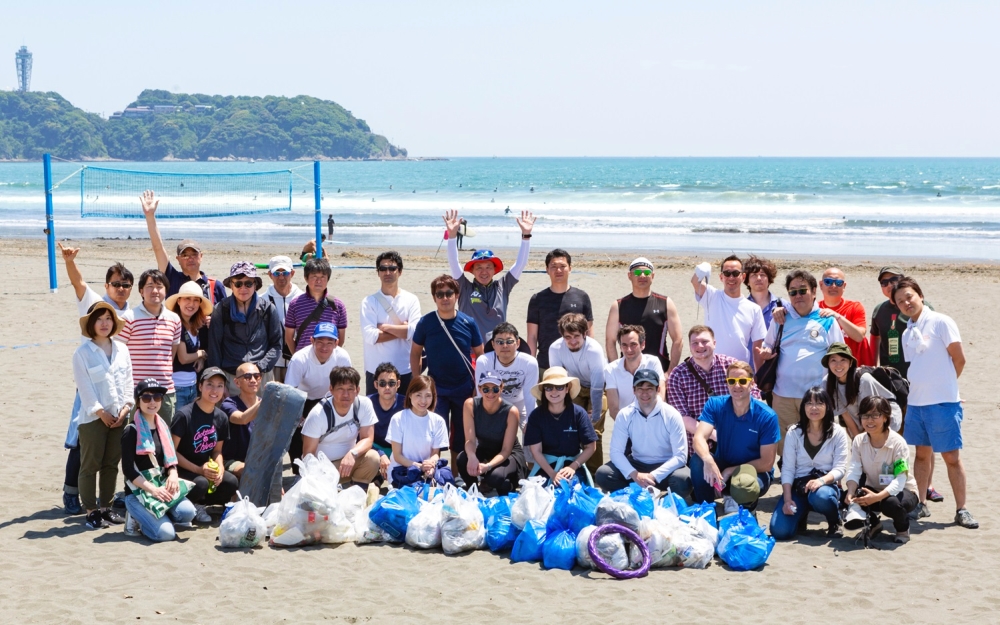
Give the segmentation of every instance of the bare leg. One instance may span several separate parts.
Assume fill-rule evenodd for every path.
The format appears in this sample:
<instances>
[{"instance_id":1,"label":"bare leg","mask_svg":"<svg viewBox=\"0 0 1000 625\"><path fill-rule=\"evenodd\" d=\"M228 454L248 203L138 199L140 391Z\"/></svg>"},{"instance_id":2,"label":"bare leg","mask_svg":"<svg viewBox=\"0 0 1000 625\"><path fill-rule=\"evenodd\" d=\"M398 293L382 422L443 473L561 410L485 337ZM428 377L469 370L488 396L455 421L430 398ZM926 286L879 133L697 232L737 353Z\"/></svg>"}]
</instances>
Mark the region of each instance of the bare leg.
<instances>
[{"instance_id":1,"label":"bare leg","mask_svg":"<svg viewBox=\"0 0 1000 625\"><path fill-rule=\"evenodd\" d=\"M926 493L930 478L933 456L932 448L928 446L916 446L916 454L914 470L914 474L918 487L918 495L920 503L924 503L926 499Z\"/></svg>"},{"instance_id":2,"label":"bare leg","mask_svg":"<svg viewBox=\"0 0 1000 625\"><path fill-rule=\"evenodd\" d=\"M960 458L960 454L959 450L942 453L942 457L946 464L949 479L955 499L957 511L964 508L966 501L966 475L965 470Z\"/></svg>"}]
</instances>

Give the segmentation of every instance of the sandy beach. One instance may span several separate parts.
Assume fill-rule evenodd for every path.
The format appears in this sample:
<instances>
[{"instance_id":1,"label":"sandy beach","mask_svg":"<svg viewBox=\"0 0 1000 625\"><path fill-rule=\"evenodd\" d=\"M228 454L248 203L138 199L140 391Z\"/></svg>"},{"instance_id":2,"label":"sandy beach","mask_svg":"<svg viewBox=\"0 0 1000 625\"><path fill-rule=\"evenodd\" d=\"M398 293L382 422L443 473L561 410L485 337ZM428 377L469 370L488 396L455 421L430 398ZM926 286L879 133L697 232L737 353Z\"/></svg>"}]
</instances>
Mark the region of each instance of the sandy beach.
<instances>
[{"instance_id":1,"label":"sandy beach","mask_svg":"<svg viewBox=\"0 0 1000 625\"><path fill-rule=\"evenodd\" d=\"M178 541L163 545L125 536L120 529L86 530L82 516L67 517L60 506L65 456L63 441L74 392L70 358L79 342L75 298L60 258L57 265L60 289L49 294L44 241L3 239L0 256L9 276L1 283L4 322L0 328L0 458L0 604L8 623L175 622L179 623L380 622L408 623L504 621L598 623L650 622L803 622L807 620L918 622L996 622L1000 603L1000 538L994 518L1000 507L987 493L997 472L986 441L1000 439L1000 403L989 389L996 383L988 359L999 343L982 324L1000 304L1000 266L913 260L897 263L917 279L936 309L954 317L962 333L968 363L960 382L965 409L963 457L968 474L969 507L982 526L973 532L953 525L954 504L943 463L938 459L934 483L946 502L929 504L933 515L912 527L913 540L904 546L880 539L881 551L866 551L849 539L828 542L815 514L808 534L776 546L764 570L737 574L716 561L705 570L653 570L647 578L620 582L598 572L543 570L536 564L512 564L507 556L481 551L455 558L398 546L348 545L282 550L265 547L250 552L221 550L216 527L182 532ZM574 257L573 284L588 292L594 305L596 338L602 342L609 304L629 291L625 275L630 255L589 251ZM68 241L83 247L77 261L86 279L100 292L108 265L120 259L137 275L156 263L147 240ZM695 263L712 260L716 274L720 259L643 253L658 266L653 289L674 298L685 329L702 320L688 283ZM835 262L848 274L847 298L862 301L869 315L882 296L874 275L884 260L866 261L849 248L839 259L778 260L780 273L802 265L818 273ZM330 291L346 303L351 319L345 347L359 366L362 354L358 314L361 300L378 287L374 271L335 268ZM435 259L433 248L399 248L406 263L400 286L419 295L424 312L432 310L429 280L448 269L443 248ZM278 252L295 256L298 248L276 246L206 245L204 271L221 279L237 259L263 262ZM529 296L549 284L545 273L525 273L513 293L507 317L523 332ZM332 265L372 265L377 249L329 249ZM781 489L774 485L762 501L759 521L766 526ZM546 249L532 251L529 270L541 272ZM515 249L497 249L501 258L513 260ZM772 290L783 295L783 283Z\"/></svg>"}]
</instances>

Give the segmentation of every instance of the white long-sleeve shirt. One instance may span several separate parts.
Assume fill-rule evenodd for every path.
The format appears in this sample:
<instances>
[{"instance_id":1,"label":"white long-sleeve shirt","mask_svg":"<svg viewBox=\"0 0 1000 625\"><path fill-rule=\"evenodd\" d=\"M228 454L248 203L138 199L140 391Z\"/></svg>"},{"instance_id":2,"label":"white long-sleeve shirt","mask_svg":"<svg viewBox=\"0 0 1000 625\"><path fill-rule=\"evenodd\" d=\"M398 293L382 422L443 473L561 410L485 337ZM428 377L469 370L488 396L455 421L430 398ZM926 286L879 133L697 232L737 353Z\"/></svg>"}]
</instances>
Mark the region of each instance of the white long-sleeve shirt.
<instances>
[{"instance_id":1,"label":"white long-sleeve shirt","mask_svg":"<svg viewBox=\"0 0 1000 625\"><path fill-rule=\"evenodd\" d=\"M678 469L686 465L688 452L687 441L683 419L678 411L660 399L649 415L643 416L636 401L620 410L616 418L611 440L610 455L612 463L627 477L636 470L625 455L626 444L630 439L632 443L631 455L634 460L648 464L661 463L651 474L658 483Z\"/></svg>"},{"instance_id":2,"label":"white long-sleeve shirt","mask_svg":"<svg viewBox=\"0 0 1000 625\"><path fill-rule=\"evenodd\" d=\"M850 456L850 441L846 430L838 424L834 424L831 436L824 441L814 457L810 457L804 446L805 432L795 424L789 427L785 440L781 478L781 484L792 484L794 479L806 476L814 469L831 474L835 482L841 480L846 473Z\"/></svg>"},{"instance_id":3,"label":"white long-sleeve shirt","mask_svg":"<svg viewBox=\"0 0 1000 625\"><path fill-rule=\"evenodd\" d=\"M361 305L361 328L363 343L364 370L373 374L380 363L391 362L402 376L411 372L409 359L411 350L413 333L421 316L421 308L418 297L409 292L399 288L396 296L391 298L380 291L365 298ZM405 339L398 338L378 343L379 332L378 324L393 324L404 323L408 327ZM393 320L390 314L383 305L382 301L388 302L398 320Z\"/></svg>"},{"instance_id":4,"label":"white long-sleeve shirt","mask_svg":"<svg viewBox=\"0 0 1000 625\"><path fill-rule=\"evenodd\" d=\"M599 419L602 411L603 397L605 382L605 368L608 364L603 347L597 340L591 337L585 337L585 343L576 353L570 350L563 338L559 338L550 345L548 352L549 367L560 366L566 369L569 375L580 380L581 385L589 388L591 403L591 419L595 424Z\"/></svg>"},{"instance_id":5,"label":"white long-sleeve shirt","mask_svg":"<svg viewBox=\"0 0 1000 625\"><path fill-rule=\"evenodd\" d=\"M98 419L97 412L103 408L116 417L124 405L131 401L133 393L132 367L129 351L124 343L112 340L112 352L110 360L105 352L91 340L89 338L77 348L72 358L74 380L80 395L81 406L79 424L89 423Z\"/></svg>"}]
</instances>

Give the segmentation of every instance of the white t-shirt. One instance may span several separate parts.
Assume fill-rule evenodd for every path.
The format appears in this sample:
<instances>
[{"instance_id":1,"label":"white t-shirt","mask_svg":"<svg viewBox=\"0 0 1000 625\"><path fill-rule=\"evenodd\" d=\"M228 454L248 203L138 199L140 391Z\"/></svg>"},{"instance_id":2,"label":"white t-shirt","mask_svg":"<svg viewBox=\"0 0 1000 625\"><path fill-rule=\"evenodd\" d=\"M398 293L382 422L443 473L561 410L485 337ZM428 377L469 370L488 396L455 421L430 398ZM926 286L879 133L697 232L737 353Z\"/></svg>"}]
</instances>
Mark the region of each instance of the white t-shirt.
<instances>
[{"instance_id":1,"label":"white t-shirt","mask_svg":"<svg viewBox=\"0 0 1000 625\"><path fill-rule=\"evenodd\" d=\"M296 352L289 361L284 383L304 391L309 399L314 400L323 398L328 392L330 387L329 374L334 367L348 367L352 366L348 352L338 345L325 363L320 363L315 355L313 345L309 346Z\"/></svg>"},{"instance_id":2,"label":"white t-shirt","mask_svg":"<svg viewBox=\"0 0 1000 625\"><path fill-rule=\"evenodd\" d=\"M910 319L902 336L903 351L910 365L907 376L910 383L908 405L923 406L960 401L957 378L952 358L946 349L950 344L961 341L959 331L953 319L948 316L925 307L916 322Z\"/></svg>"},{"instance_id":3,"label":"white t-shirt","mask_svg":"<svg viewBox=\"0 0 1000 625\"><path fill-rule=\"evenodd\" d=\"M752 301L742 297L731 298L722 291L708 284L704 293L699 300L696 294L696 299L705 311L705 324L714 330L716 344L715 353L729 356L745 362L752 363L752 343L764 339L767 331L761 308Z\"/></svg>"},{"instance_id":4,"label":"white t-shirt","mask_svg":"<svg viewBox=\"0 0 1000 625\"><path fill-rule=\"evenodd\" d=\"M633 384L634 374L627 371L624 365L624 356L606 366L605 371L605 389L617 389L619 401L618 405L620 410L631 404L634 400ZM657 371L661 383L664 378L664 373L659 358L649 354L642 354L640 366L636 369L647 369Z\"/></svg>"},{"instance_id":5,"label":"white t-shirt","mask_svg":"<svg viewBox=\"0 0 1000 625\"><path fill-rule=\"evenodd\" d=\"M502 365L494 352L484 354L477 358L475 371L477 380L476 391L477 396L481 395L478 388L478 381L484 372L493 371L500 377L504 384L502 398L518 408L521 427L526 424L528 415L534 410L536 403L534 396L524 390L529 389L537 383L539 369L537 360L532 355L517 351L514 359L510 365Z\"/></svg>"},{"instance_id":6,"label":"white t-shirt","mask_svg":"<svg viewBox=\"0 0 1000 625\"><path fill-rule=\"evenodd\" d=\"M357 442L360 428L352 424L340 428L323 439L318 445L317 453L321 451L332 461L342 459ZM302 435L314 438L320 438L328 431L329 425L322 403L315 405L309 413L302 427ZM371 402L367 397L358 396L358 420L361 428L375 425L378 420ZM340 415L334 407L334 426L353 421L353 405L346 415Z\"/></svg>"},{"instance_id":7,"label":"white t-shirt","mask_svg":"<svg viewBox=\"0 0 1000 625\"><path fill-rule=\"evenodd\" d=\"M443 417L431 411L424 417L417 416L408 408L393 415L390 422L386 438L389 443L401 443L403 455L412 462L421 462L431 456L431 450L448 448L449 443L447 427ZM399 464L393 456L390 460L389 472Z\"/></svg>"},{"instance_id":8,"label":"white t-shirt","mask_svg":"<svg viewBox=\"0 0 1000 625\"><path fill-rule=\"evenodd\" d=\"M365 371L373 373L380 363L391 362L402 376L411 372L409 361L413 335L417 323L421 317L421 308L418 298L410 292L400 289L392 299L380 291L365 298L361 305L361 328L363 340L363 354ZM395 324L400 322L405 323L408 327L406 339L397 338L380 343L376 343L379 333L378 324ZM387 302L399 320L393 320L383 305L383 301Z\"/></svg>"},{"instance_id":9,"label":"white t-shirt","mask_svg":"<svg viewBox=\"0 0 1000 625\"><path fill-rule=\"evenodd\" d=\"M283 296L275 290L273 283L262 296L266 298L274 305L281 328L284 329L284 323L285 315L290 304L294 299L303 293L302 289L293 283L287 296ZM275 364L278 368L288 366L286 361L279 353L279 357Z\"/></svg>"}]
</instances>

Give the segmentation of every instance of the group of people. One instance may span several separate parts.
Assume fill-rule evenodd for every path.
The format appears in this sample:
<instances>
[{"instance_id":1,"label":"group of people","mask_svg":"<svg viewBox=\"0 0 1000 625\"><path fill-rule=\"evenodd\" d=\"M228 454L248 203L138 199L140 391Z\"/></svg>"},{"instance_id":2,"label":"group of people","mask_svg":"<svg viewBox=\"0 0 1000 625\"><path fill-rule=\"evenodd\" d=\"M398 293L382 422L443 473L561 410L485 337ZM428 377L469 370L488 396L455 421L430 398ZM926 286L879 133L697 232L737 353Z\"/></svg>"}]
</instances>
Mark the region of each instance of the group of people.
<instances>
[{"instance_id":1,"label":"group of people","mask_svg":"<svg viewBox=\"0 0 1000 625\"><path fill-rule=\"evenodd\" d=\"M878 276L887 300L875 310L869 335L864 307L843 297L847 279L838 268L826 269L820 281L803 269L787 273L784 297L771 293L777 268L767 259L730 256L722 262L717 289L701 265L692 277L693 295L705 312L705 322L686 331L690 357L681 361L685 334L673 299L652 291L656 267L644 257L628 265L629 293L611 304L603 345L593 335L593 310L588 294L570 284L572 258L559 248L544 257L550 286L530 296L523 338L506 311L527 262L535 217L526 211L516 219L522 244L510 269L490 250L476 250L463 266L456 241L463 221L454 210L445 214L450 271L430 281L434 310L423 315L418 297L400 286L405 262L397 251L382 252L374 261L379 287L362 301L360 313L363 367L355 367L344 346L350 316L344 302L332 294L330 263L312 254L304 263L305 289L294 284L295 264L287 256L274 256L267 265L268 289L253 262L236 262L222 281L205 275L198 242L181 240L171 261L155 224L158 201L150 190L140 197L157 265L137 278L141 304L129 305L134 275L120 263L107 269L104 295L88 286L75 263L79 250L60 246L78 301L82 343L72 358L77 392L68 433L64 507L94 529L124 523L126 533L159 541L173 539L176 524L211 523L210 506L232 500L244 469L264 384L272 380L297 388L308 398L288 450L291 459L322 451L339 469L342 483L395 487L426 480L478 487L486 495L512 493L528 475L542 475L555 483L575 478L610 492L637 482L701 502L722 498L725 510L755 509L780 469L782 495L771 520L771 533L782 540L804 528L810 509L827 517L829 536L842 536L841 509L855 504L872 516L864 532L880 532L879 513L892 519L898 543L908 540L909 520L930 515L926 501L941 498L931 484L934 452L943 454L956 503L956 524L978 527L965 505L965 477L960 458L962 410L956 383L965 361L955 322L924 304L919 284L895 267L884 267ZM904 425L900 398L861 364L882 364L910 382ZM127 486L122 507L114 505L119 464ZM754 379L767 369L773 382L763 394ZM615 421L610 441L602 441L608 420ZM911 470L908 444L918 448Z\"/></svg>"}]
</instances>

